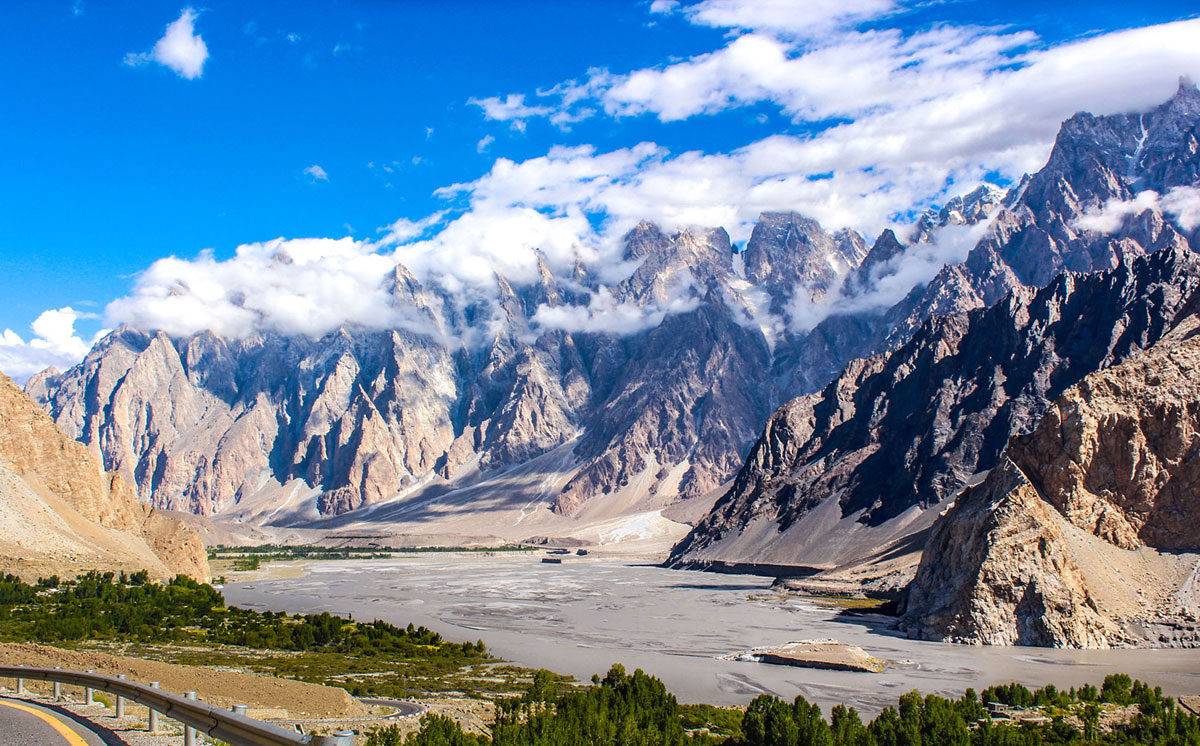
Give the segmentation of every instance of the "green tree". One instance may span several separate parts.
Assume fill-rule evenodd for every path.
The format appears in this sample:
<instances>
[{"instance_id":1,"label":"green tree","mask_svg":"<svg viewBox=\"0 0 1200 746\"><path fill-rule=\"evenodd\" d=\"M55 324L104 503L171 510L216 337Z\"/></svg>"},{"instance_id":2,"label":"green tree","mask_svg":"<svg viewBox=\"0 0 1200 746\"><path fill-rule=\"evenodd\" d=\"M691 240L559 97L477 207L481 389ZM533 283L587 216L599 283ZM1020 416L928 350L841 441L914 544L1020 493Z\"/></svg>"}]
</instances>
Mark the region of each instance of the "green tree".
<instances>
[{"instance_id":1,"label":"green tree","mask_svg":"<svg viewBox=\"0 0 1200 746\"><path fill-rule=\"evenodd\" d=\"M1098 741L1100 733L1099 726L1101 709L1094 701L1088 701L1080 713L1080 718L1083 725L1083 736L1086 741Z\"/></svg>"},{"instance_id":2,"label":"green tree","mask_svg":"<svg viewBox=\"0 0 1200 746\"><path fill-rule=\"evenodd\" d=\"M855 709L840 704L833 707L831 714L831 727L833 743L839 746L869 746L871 742L870 736L858 713Z\"/></svg>"},{"instance_id":3,"label":"green tree","mask_svg":"<svg viewBox=\"0 0 1200 746\"><path fill-rule=\"evenodd\" d=\"M745 743L751 746L795 746L798 740L798 733L792 710L780 699L767 695L760 695L750 703L743 718L742 728Z\"/></svg>"},{"instance_id":4,"label":"green tree","mask_svg":"<svg viewBox=\"0 0 1200 746\"><path fill-rule=\"evenodd\" d=\"M1100 692L1101 701L1119 705L1127 705L1132 703L1132 678L1125 674L1112 674L1105 677Z\"/></svg>"},{"instance_id":5,"label":"green tree","mask_svg":"<svg viewBox=\"0 0 1200 746\"><path fill-rule=\"evenodd\" d=\"M797 696L793 703L793 719L796 725L797 737L797 744L805 746L833 746L832 732L819 707L815 704L808 703L802 696Z\"/></svg>"},{"instance_id":6,"label":"green tree","mask_svg":"<svg viewBox=\"0 0 1200 746\"><path fill-rule=\"evenodd\" d=\"M422 717L419 731L403 739L399 726L390 726L372 731L366 739L366 746L485 746L490 742L486 738L466 733L457 722L447 717L436 714L428 714Z\"/></svg>"}]
</instances>

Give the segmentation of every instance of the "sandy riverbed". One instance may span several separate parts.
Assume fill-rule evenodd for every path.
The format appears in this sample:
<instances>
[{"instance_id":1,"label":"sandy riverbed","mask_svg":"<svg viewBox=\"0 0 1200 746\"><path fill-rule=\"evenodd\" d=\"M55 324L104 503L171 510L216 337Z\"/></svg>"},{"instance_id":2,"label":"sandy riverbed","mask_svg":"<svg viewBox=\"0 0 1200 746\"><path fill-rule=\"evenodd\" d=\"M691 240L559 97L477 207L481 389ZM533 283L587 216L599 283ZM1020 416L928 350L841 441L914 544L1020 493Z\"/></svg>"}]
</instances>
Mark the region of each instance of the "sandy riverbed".
<instances>
[{"instance_id":1,"label":"sandy riverbed","mask_svg":"<svg viewBox=\"0 0 1200 746\"><path fill-rule=\"evenodd\" d=\"M428 626L452 639L483 639L496 654L526 666L542 666L585 679L616 662L660 676L682 701L742 704L764 691L790 699L799 693L826 706L845 701L873 713L911 688L948 694L1010 680L1061 686L1100 681L1108 672L1125 671L1176 694L1200 692L1200 650L1069 651L1025 648L983 648L910 640L892 634L888 618L873 616L842 617L837 610L770 592L771 579L670 570L603 557L559 565L542 564L538 554L486 556L457 554L366 561L308 563L302 577L231 583L224 591L231 604L307 613L325 610ZM808 638L834 638L890 662L881 674L800 669L722 658L752 648Z\"/></svg>"}]
</instances>

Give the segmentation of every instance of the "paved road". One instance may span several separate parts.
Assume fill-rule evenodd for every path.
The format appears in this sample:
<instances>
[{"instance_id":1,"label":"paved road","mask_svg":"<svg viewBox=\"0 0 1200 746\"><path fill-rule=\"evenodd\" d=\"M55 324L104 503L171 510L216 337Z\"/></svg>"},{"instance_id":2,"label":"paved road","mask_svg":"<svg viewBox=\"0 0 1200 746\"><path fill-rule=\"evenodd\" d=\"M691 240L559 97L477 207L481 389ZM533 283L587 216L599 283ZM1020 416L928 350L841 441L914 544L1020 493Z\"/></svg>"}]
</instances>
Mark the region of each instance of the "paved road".
<instances>
[{"instance_id":1,"label":"paved road","mask_svg":"<svg viewBox=\"0 0 1200 746\"><path fill-rule=\"evenodd\" d=\"M426 706L408 701L382 698L359 698L359 701L367 705L384 706L396 708L397 712L387 717L392 718L410 717L422 714L427 710Z\"/></svg>"},{"instance_id":2,"label":"paved road","mask_svg":"<svg viewBox=\"0 0 1200 746\"><path fill-rule=\"evenodd\" d=\"M67 715L35 703L0 697L0 746L100 746L104 746L105 740Z\"/></svg>"}]
</instances>

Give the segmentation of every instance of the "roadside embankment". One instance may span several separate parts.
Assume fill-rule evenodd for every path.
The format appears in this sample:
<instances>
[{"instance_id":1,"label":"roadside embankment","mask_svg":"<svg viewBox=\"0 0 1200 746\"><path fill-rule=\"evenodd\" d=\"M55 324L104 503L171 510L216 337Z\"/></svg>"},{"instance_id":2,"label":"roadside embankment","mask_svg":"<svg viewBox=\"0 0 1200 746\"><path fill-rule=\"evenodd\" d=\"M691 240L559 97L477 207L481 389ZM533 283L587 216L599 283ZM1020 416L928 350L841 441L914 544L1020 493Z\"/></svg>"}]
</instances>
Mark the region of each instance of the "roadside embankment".
<instances>
[{"instance_id":1,"label":"roadside embankment","mask_svg":"<svg viewBox=\"0 0 1200 746\"><path fill-rule=\"evenodd\" d=\"M286 679L228 670L175 664L115 655L94 651L69 650L40 644L0 643L0 665L22 665L87 670L109 675L125 674L131 680L142 682L158 681L165 690L175 692L195 691L200 699L218 706L247 705L251 716L266 719L327 718L354 718L367 716L370 710L342 689Z\"/></svg>"}]
</instances>

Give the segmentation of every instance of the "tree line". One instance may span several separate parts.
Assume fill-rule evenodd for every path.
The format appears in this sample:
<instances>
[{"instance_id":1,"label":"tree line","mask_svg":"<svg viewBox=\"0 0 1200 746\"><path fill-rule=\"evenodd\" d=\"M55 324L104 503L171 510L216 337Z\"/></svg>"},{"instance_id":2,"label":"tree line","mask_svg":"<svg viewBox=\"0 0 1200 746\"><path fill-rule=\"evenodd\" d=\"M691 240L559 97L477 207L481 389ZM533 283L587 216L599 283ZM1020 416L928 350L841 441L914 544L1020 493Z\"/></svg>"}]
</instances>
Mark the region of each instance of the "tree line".
<instances>
[{"instance_id":1,"label":"tree line","mask_svg":"<svg viewBox=\"0 0 1200 746\"><path fill-rule=\"evenodd\" d=\"M418 732L404 738L395 726L370 733L366 746L665 746L724 744L728 746L1037 746L1057 744L1145 744L1155 746L1200 746L1200 720L1186 712L1160 690L1121 674L1106 677L1101 688L1090 686L1062 691L1050 685L1033 691L1019 684L988 688L980 696L970 689L957 700L911 691L868 722L853 708L837 704L826 719L820 707L799 696L789 703L770 695L759 696L746 708L732 732L721 733L689 723L690 705L680 705L659 680L639 670L630 675L619 664L587 688L565 688L540 671L523 695L499 701L490 737L467 733L455 722L442 716L426 715ZM994 703L1014 708L1038 707L1046 722L1009 720L991 716L988 706ZM1102 728L1100 715L1107 709L1115 714ZM1117 708L1132 708L1123 715Z\"/></svg>"},{"instance_id":2,"label":"tree line","mask_svg":"<svg viewBox=\"0 0 1200 746\"><path fill-rule=\"evenodd\" d=\"M379 620L359 622L328 613L301 615L226 607L220 593L211 586L180 575L165 583L151 583L146 573L122 574L90 572L70 582L48 577L30 585L11 575L0 576L0 640L54 643L105 640L157 643L213 643L267 650L340 653L350 655L425 657L437 655L474 660L486 660L488 651L482 642L450 643L425 627L402 627Z\"/></svg>"}]
</instances>

